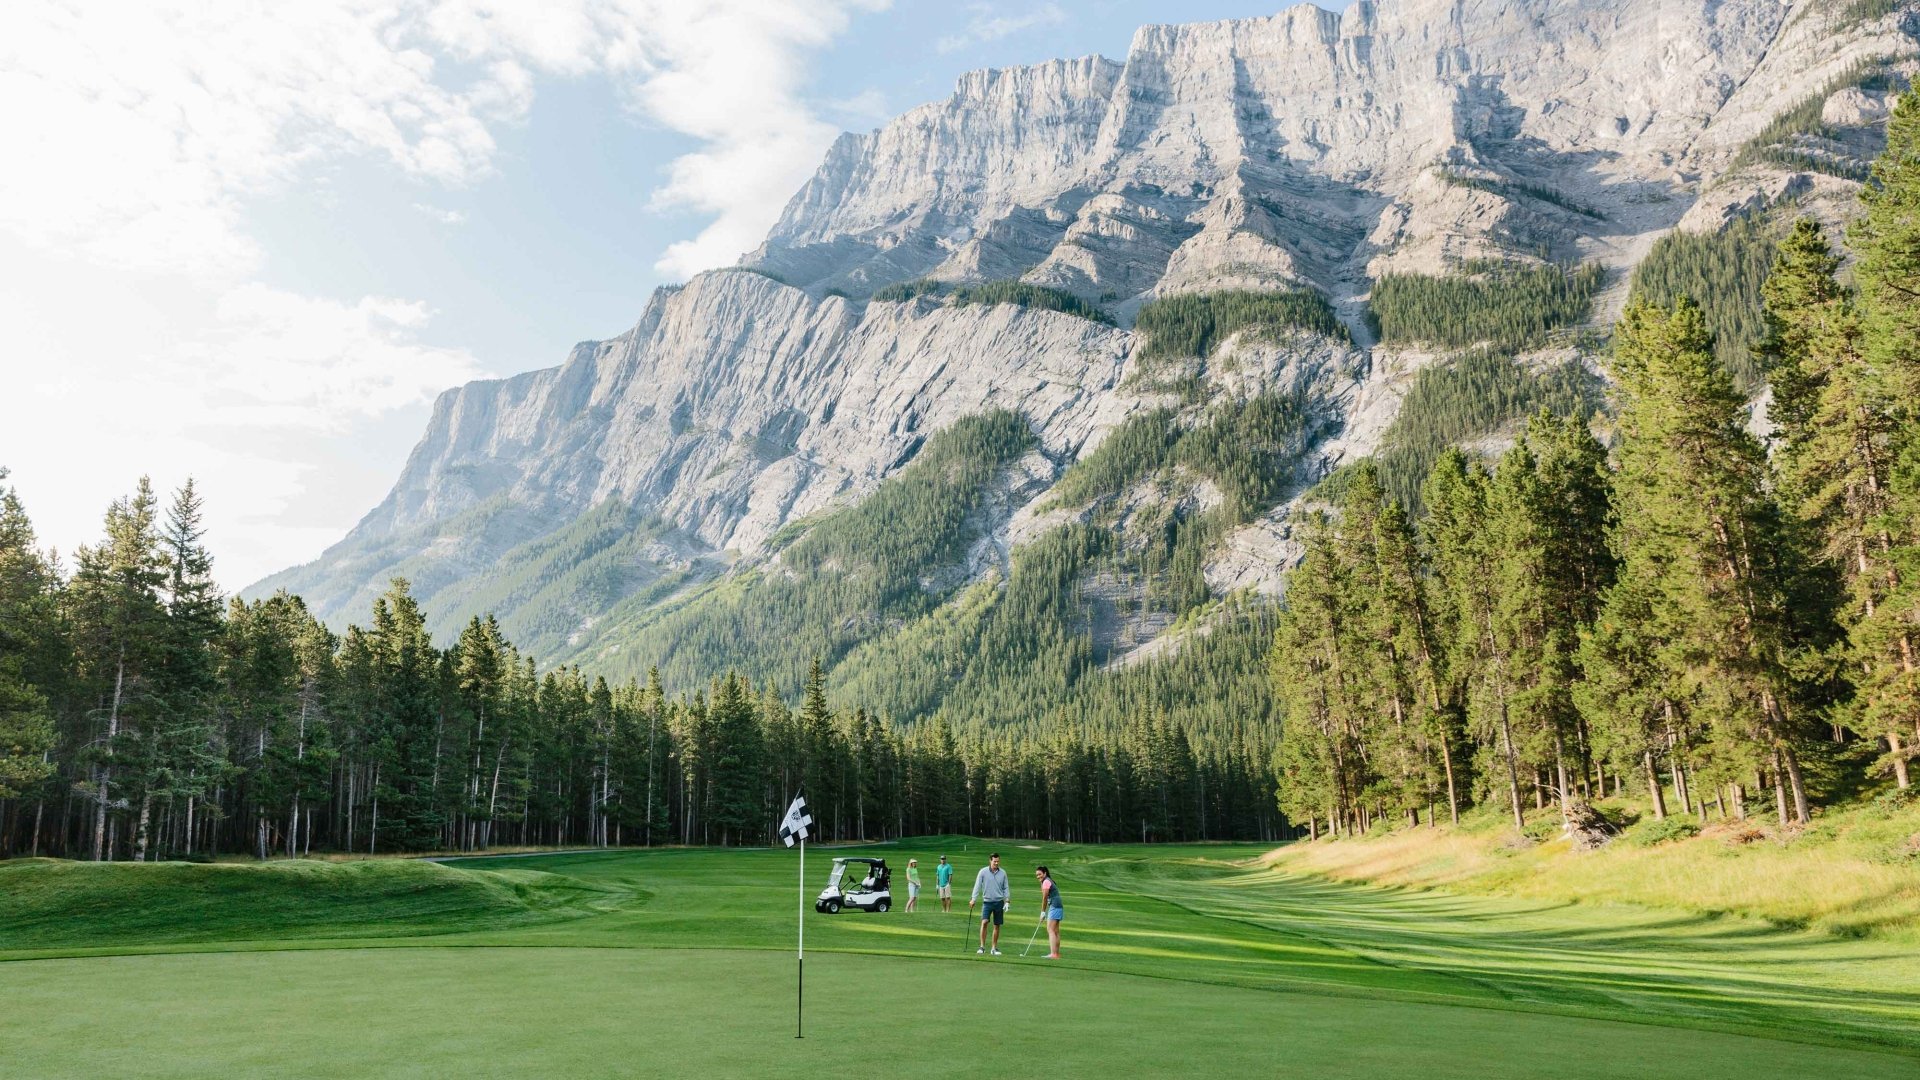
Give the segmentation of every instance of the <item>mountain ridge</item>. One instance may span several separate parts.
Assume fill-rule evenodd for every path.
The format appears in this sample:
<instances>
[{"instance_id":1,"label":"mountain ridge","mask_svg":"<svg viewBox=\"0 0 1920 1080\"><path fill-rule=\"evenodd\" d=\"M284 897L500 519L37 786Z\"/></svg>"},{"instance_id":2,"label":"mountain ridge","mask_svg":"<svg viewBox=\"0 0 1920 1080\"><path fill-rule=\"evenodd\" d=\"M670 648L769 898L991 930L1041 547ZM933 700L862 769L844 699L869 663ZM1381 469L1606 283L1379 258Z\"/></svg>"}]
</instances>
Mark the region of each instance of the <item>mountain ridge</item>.
<instances>
[{"instance_id":1,"label":"mountain ridge","mask_svg":"<svg viewBox=\"0 0 1920 1080\"><path fill-rule=\"evenodd\" d=\"M1741 157L1757 136L1812 95L1822 95L1818 132L1791 131L1781 149L1839 169L1870 151L1886 92L1860 87L1913 70L1914 5L1846 25L1850 4L1584 2L1487 5L1411 0L1328 13L1306 4L1263 18L1140 29L1125 62L1093 57L965 74L952 94L864 135L843 135L745 262L656 292L632 330L575 346L560 366L447 391L390 495L318 561L274 575L245 592L300 591L333 624L359 616L391 575L408 576L445 633L475 613L471 600L517 594L483 582L528 576L526 595L500 612L513 637L551 656L632 671L631 628L746 573L780 573L784 545L826 517L856 507L960 419L1009 409L1025 417L1036 443L1007 476L1001 511L968 524L967 559L926 571L928 594L941 605L1013 573L1014 553L1071 524L1109 531L1116 553L1066 588L1168 649L1155 627L1194 622L1154 580L1159 550L1200 567L1213 600L1247 590L1271 595L1294 554L1288 517L1310 483L1381 446L1421 371L1454 365L1460 350L1375 340L1364 304L1385 273L1459 278L1493 266L1601 265L1609 277L1583 324L1604 325L1626 297L1629 270L1673 229L1700 231L1792 201L1797 210L1835 219L1857 185L1847 177ZM1299 400L1310 437L1262 460L1264 504L1221 516L1217 470L1257 466L1174 455L1175 431L1135 489L1066 508L1047 502L1055 483L1130 419L1165 409L1177 431L1210 431L1262 400ZM1220 334L1202 356L1157 356L1133 320L1173 296L1311 288L1330 302L1345 335L1256 321ZM879 288L926 279L961 285L1016 280L1103 308L1115 325L1013 303L962 304L936 290L895 302L870 298ZM1521 368L1598 362L1570 324L1508 353ZM1826 123L1833 100L1851 92L1854 123ZM900 613L866 612L877 631L909 627ZM528 605L545 605L538 634L515 625Z\"/></svg>"}]
</instances>

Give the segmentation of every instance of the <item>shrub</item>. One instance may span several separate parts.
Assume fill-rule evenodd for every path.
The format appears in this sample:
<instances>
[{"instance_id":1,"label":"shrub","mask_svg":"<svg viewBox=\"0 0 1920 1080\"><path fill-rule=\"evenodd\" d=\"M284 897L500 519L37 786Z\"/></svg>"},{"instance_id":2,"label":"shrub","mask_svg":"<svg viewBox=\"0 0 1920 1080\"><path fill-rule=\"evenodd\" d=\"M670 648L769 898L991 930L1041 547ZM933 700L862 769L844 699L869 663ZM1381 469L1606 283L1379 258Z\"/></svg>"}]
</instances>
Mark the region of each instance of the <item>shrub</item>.
<instances>
[{"instance_id":1,"label":"shrub","mask_svg":"<svg viewBox=\"0 0 1920 1080\"><path fill-rule=\"evenodd\" d=\"M1628 844L1638 847L1650 847L1669 842L1683 840L1699 835L1701 828L1698 822L1690 817L1676 815L1660 820L1646 820L1627 831L1625 838Z\"/></svg>"}]
</instances>

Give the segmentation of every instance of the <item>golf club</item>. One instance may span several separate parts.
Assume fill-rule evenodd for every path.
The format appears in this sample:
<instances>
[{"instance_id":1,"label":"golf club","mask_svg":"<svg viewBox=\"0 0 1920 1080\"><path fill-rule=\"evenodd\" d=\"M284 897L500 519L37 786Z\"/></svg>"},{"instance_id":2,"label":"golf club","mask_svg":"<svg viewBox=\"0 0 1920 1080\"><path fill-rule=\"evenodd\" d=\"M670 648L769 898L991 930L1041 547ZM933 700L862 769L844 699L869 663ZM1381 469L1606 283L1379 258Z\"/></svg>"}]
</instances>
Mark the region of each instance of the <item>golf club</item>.
<instances>
[{"instance_id":1,"label":"golf club","mask_svg":"<svg viewBox=\"0 0 1920 1080\"><path fill-rule=\"evenodd\" d=\"M963 924L963 943L962 950L963 954L967 951L966 946L972 943L973 909L973 904L969 903L967 911L967 918Z\"/></svg>"},{"instance_id":2,"label":"golf club","mask_svg":"<svg viewBox=\"0 0 1920 1080\"><path fill-rule=\"evenodd\" d=\"M1033 934L1030 938L1028 946L1022 952L1022 957L1028 956L1031 948L1037 939L1038 934L1045 921L1045 913L1043 912L1039 920L1036 924Z\"/></svg>"}]
</instances>

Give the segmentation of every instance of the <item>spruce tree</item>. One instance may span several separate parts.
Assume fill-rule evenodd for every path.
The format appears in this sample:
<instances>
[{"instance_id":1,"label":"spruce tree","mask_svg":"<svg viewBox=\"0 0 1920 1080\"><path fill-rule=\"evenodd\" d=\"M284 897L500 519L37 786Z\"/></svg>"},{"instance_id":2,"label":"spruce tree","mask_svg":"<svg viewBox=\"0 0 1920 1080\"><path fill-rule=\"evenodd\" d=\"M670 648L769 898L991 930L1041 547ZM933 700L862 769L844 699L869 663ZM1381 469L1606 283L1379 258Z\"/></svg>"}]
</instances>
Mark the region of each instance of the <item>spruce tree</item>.
<instances>
[{"instance_id":1,"label":"spruce tree","mask_svg":"<svg viewBox=\"0 0 1920 1080\"><path fill-rule=\"evenodd\" d=\"M1781 821L1808 821L1807 793L1799 764L1788 651L1791 646L1784 601L1792 585L1790 555L1767 490L1765 453L1744 426L1743 404L1728 373L1714 359L1711 337L1698 307L1683 298L1669 311L1641 301L1630 305L1619 324L1615 344L1615 375L1621 398L1617 513L1630 543L1624 559L1651 564L1629 576L1656 586L1651 601L1656 622L1675 632L1669 660L1683 665L1695 684L1691 704L1712 732L1716 764L1726 775L1745 775L1757 767L1774 773Z\"/></svg>"},{"instance_id":2,"label":"spruce tree","mask_svg":"<svg viewBox=\"0 0 1920 1080\"><path fill-rule=\"evenodd\" d=\"M116 823L139 785L126 783L130 774L137 779L142 734L162 707L155 694L155 678L161 666L166 613L161 592L168 573L156 530L157 503L148 480L143 476L131 496L116 501L106 512L104 538L98 546L79 548L75 575L68 593L80 678L92 729L87 740L89 768L84 792L93 805L91 851L94 861L110 858L117 844L108 842L110 817Z\"/></svg>"},{"instance_id":3,"label":"spruce tree","mask_svg":"<svg viewBox=\"0 0 1920 1080\"><path fill-rule=\"evenodd\" d=\"M1895 542L1888 526L1896 420L1892 403L1867 361L1861 325L1855 305L1836 277L1840 265L1816 222L1802 218L1782 244L1765 288L1767 334L1758 350L1772 374L1775 387L1776 468L1780 490L1846 593L1838 615L1849 637L1844 666L1858 690L1840 716L1853 729L1887 741L1886 762L1900 787L1908 787L1907 742L1915 717L1898 688L1911 662L1911 636L1896 633L1881 641L1873 631L1878 613L1900 576L1891 561Z\"/></svg>"},{"instance_id":4,"label":"spruce tree","mask_svg":"<svg viewBox=\"0 0 1920 1080\"><path fill-rule=\"evenodd\" d=\"M60 649L60 630L55 611L55 578L36 545L35 532L15 489L0 486L0 799L15 798L54 773L50 757L56 740L53 713L46 686L62 658L47 655ZM0 481L9 474L0 467Z\"/></svg>"},{"instance_id":5,"label":"spruce tree","mask_svg":"<svg viewBox=\"0 0 1920 1080\"><path fill-rule=\"evenodd\" d=\"M1494 757L1493 782L1503 784L1516 829L1525 828L1519 781L1519 746L1514 737L1512 707L1516 684L1511 653L1513 627L1502 627L1499 590L1503 583L1494 572L1500 552L1490 531L1489 476L1456 448L1441 454L1422 491L1429 512L1423 534L1433 572L1442 624L1450 635L1448 671L1457 684L1470 724L1487 737Z\"/></svg>"},{"instance_id":6,"label":"spruce tree","mask_svg":"<svg viewBox=\"0 0 1920 1080\"><path fill-rule=\"evenodd\" d=\"M1862 321L1862 339L1872 385L1890 410L1891 435L1885 507L1874 523L1883 562L1878 587L1885 590L1870 614L1863 610L1851 629L1850 641L1862 665L1863 723L1870 732L1920 741L1920 602L1920 90L1910 89L1898 99L1888 123L1885 150L1872 165L1871 180L1860 193L1865 212L1848 235L1858 258L1855 270ZM1913 754L1913 746L1900 747L1890 738L1889 763L1898 771Z\"/></svg>"}]
</instances>

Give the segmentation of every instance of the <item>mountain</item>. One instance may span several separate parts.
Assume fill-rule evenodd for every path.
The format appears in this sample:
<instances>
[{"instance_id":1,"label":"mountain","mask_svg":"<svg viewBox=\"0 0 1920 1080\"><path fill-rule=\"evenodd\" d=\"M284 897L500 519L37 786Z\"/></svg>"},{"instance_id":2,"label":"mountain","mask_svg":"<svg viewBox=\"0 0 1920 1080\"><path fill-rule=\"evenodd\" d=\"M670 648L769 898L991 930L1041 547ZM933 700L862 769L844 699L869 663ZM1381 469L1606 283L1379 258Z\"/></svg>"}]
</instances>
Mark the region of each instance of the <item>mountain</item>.
<instances>
[{"instance_id":1,"label":"mountain","mask_svg":"<svg viewBox=\"0 0 1920 1080\"><path fill-rule=\"evenodd\" d=\"M1094 718L1121 700L1218 716L1262 710L1262 605L1295 555L1288 524L1313 485L1376 452L1403 495L1441 444L1495 445L1521 414L1599 408L1605 330L1631 290L1695 293L1711 310L1730 364L1742 365L1774 228L1789 214L1843 217L1879 139L1889 96L1915 70L1920 5L1879 0L1364 0L1336 15L1305 4L1266 18L1140 29L1124 62L1095 57L966 74L949 97L837 142L767 236L741 263L656 292L628 333L576 346L561 366L447 391L389 496L323 556L247 589L298 591L334 626L360 618L391 576L408 577L442 637L489 610L533 654L623 676L660 666L671 684L692 685L729 666L791 687L814 655L827 661L836 693L899 717L1007 722L1047 712ZM1764 401L1761 372L1740 373Z\"/></svg>"}]
</instances>

